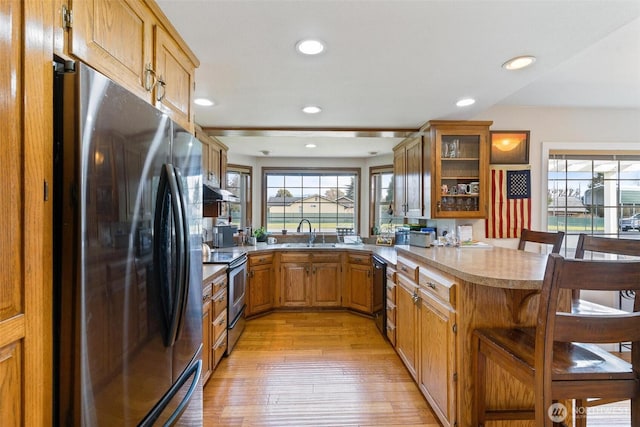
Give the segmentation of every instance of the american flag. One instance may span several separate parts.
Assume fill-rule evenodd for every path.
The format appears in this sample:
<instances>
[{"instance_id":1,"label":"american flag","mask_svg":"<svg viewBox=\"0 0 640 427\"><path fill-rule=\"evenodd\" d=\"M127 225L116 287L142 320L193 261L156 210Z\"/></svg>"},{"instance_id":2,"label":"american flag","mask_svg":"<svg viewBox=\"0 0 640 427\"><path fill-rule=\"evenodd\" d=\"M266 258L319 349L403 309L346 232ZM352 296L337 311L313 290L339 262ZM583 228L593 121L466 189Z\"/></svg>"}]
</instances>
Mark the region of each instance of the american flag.
<instances>
[{"instance_id":1,"label":"american flag","mask_svg":"<svg viewBox=\"0 0 640 427\"><path fill-rule=\"evenodd\" d=\"M521 228L531 228L531 178L529 166L523 166L528 169L519 169L513 166L491 166L490 170L489 213L486 223L486 238L520 238Z\"/></svg>"}]
</instances>

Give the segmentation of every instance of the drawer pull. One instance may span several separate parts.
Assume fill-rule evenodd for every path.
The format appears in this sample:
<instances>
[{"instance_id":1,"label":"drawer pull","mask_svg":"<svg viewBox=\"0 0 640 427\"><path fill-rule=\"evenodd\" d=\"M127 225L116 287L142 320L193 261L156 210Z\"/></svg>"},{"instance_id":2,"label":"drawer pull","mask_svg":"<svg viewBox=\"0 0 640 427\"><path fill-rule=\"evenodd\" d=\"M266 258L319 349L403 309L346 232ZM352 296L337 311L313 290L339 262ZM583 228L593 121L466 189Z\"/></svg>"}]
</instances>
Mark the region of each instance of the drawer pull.
<instances>
[{"instance_id":1,"label":"drawer pull","mask_svg":"<svg viewBox=\"0 0 640 427\"><path fill-rule=\"evenodd\" d=\"M223 317L218 323L218 326L222 326L225 322L226 324L226 318Z\"/></svg>"},{"instance_id":2,"label":"drawer pull","mask_svg":"<svg viewBox=\"0 0 640 427\"><path fill-rule=\"evenodd\" d=\"M437 287L437 285L435 283L431 282L427 282L427 286L432 289L436 289Z\"/></svg>"}]
</instances>

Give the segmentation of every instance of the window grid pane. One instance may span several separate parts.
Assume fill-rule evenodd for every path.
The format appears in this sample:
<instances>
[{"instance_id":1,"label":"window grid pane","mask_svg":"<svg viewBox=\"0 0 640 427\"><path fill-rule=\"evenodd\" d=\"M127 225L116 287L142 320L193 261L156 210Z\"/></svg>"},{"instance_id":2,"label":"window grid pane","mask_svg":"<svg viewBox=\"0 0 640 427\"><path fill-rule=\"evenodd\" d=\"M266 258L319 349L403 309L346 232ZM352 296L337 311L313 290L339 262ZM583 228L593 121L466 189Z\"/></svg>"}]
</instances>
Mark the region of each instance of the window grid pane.
<instances>
[{"instance_id":1,"label":"window grid pane","mask_svg":"<svg viewBox=\"0 0 640 427\"><path fill-rule=\"evenodd\" d=\"M294 172L266 172L266 227L269 232L278 232L282 230L295 231L303 218L310 221L314 230L318 232L335 232L337 227L342 227L344 223L355 230L357 214L357 191L358 173L354 172L343 173L327 172ZM303 230L308 230L308 226L304 225Z\"/></svg>"}]
</instances>

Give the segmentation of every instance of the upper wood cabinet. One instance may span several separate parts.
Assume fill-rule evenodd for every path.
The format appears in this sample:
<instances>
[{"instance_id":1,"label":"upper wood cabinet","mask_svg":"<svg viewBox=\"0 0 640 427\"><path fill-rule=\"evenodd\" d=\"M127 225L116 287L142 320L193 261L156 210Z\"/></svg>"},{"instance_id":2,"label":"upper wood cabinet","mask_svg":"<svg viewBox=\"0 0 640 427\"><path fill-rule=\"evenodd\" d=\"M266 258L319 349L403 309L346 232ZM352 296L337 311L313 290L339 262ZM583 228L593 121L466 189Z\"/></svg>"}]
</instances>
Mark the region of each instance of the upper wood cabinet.
<instances>
[{"instance_id":1,"label":"upper wood cabinet","mask_svg":"<svg viewBox=\"0 0 640 427\"><path fill-rule=\"evenodd\" d=\"M489 126L493 123L489 121L429 121L423 129L425 145L429 151L430 160L429 165L431 172L431 218L484 218L487 212L488 190L489 146Z\"/></svg>"},{"instance_id":2,"label":"upper wood cabinet","mask_svg":"<svg viewBox=\"0 0 640 427\"><path fill-rule=\"evenodd\" d=\"M199 65L199 61L182 40L157 5L153 1L135 0L84 0L59 4L63 32L54 31L54 43L57 51L83 61L165 112L188 131L193 132L193 97L195 68Z\"/></svg>"},{"instance_id":3,"label":"upper wood cabinet","mask_svg":"<svg viewBox=\"0 0 640 427\"><path fill-rule=\"evenodd\" d=\"M410 217L419 217L424 215L423 196L423 172L424 174L423 147L422 138L420 136L408 138L394 148L394 208L396 215Z\"/></svg>"},{"instance_id":4,"label":"upper wood cabinet","mask_svg":"<svg viewBox=\"0 0 640 427\"><path fill-rule=\"evenodd\" d=\"M154 29L154 68L156 76L156 83L154 87L154 102L156 106L168 114L177 122L187 129L192 129L193 123L193 109L192 105L195 77L195 66L187 55L178 45L174 38L170 34L157 24Z\"/></svg>"},{"instance_id":5,"label":"upper wood cabinet","mask_svg":"<svg viewBox=\"0 0 640 427\"><path fill-rule=\"evenodd\" d=\"M208 135L197 125L195 125L195 133L196 137L202 144L202 174L204 179L212 186L221 188L225 188L226 184L227 152L228 148L215 138Z\"/></svg>"},{"instance_id":6,"label":"upper wood cabinet","mask_svg":"<svg viewBox=\"0 0 640 427\"><path fill-rule=\"evenodd\" d=\"M152 56L152 30L155 22L150 10L140 0L83 0L73 2L69 8L72 18L67 18L70 33L68 51L67 53L87 63L143 98L150 99L150 83L146 84L146 66L151 64Z\"/></svg>"}]
</instances>

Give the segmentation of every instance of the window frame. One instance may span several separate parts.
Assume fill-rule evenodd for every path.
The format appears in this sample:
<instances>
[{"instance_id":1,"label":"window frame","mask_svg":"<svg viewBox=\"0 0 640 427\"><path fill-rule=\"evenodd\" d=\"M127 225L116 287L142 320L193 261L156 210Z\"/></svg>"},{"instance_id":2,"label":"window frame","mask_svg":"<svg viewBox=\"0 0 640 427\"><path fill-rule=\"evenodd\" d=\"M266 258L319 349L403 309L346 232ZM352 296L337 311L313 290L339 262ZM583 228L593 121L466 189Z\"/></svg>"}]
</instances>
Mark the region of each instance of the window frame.
<instances>
[{"instance_id":1,"label":"window frame","mask_svg":"<svg viewBox=\"0 0 640 427\"><path fill-rule=\"evenodd\" d=\"M362 179L362 169L359 167L340 167L336 168L316 167L293 168L289 167L279 167L263 166L261 169L261 203L261 225L267 226L267 204L268 200L267 181L267 175L272 174L312 174L316 173L320 175L340 174L351 173L355 175L354 183L356 187L354 192L356 199L354 202L354 232L359 235L361 230L360 215L361 211L362 189L361 181ZM332 234L325 231L324 234Z\"/></svg>"},{"instance_id":2,"label":"window frame","mask_svg":"<svg viewBox=\"0 0 640 427\"><path fill-rule=\"evenodd\" d=\"M234 194L242 200L240 202L241 208L246 210L240 215L241 221L239 226L242 228L251 227L252 225L252 196L254 179L253 178L253 168L250 166L234 164L227 164L227 167L225 179L225 187L228 186L229 173L239 173L241 176L241 180L240 185L245 187L241 193L242 194ZM243 180L242 176L248 177L248 182Z\"/></svg>"}]
</instances>

